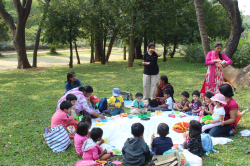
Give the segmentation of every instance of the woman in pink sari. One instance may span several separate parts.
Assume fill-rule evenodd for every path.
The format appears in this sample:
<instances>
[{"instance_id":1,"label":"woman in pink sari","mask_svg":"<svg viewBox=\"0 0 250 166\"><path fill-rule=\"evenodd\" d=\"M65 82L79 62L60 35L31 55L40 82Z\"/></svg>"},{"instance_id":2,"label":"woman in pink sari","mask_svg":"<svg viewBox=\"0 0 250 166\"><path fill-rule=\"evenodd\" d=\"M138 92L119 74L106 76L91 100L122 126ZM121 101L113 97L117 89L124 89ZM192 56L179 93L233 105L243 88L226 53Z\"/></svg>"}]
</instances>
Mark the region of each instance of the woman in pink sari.
<instances>
[{"instance_id":1,"label":"woman in pink sari","mask_svg":"<svg viewBox=\"0 0 250 166\"><path fill-rule=\"evenodd\" d=\"M211 92L214 94L220 93L219 92L219 87L223 82L223 72L222 68L227 66L231 64L232 62L233 61L224 54L225 53L220 53L222 49L222 43L220 42L216 42L214 45L214 51L210 51L206 56L206 64L208 67L206 75L205 80L202 87L200 93L203 98L206 92Z\"/></svg>"}]
</instances>

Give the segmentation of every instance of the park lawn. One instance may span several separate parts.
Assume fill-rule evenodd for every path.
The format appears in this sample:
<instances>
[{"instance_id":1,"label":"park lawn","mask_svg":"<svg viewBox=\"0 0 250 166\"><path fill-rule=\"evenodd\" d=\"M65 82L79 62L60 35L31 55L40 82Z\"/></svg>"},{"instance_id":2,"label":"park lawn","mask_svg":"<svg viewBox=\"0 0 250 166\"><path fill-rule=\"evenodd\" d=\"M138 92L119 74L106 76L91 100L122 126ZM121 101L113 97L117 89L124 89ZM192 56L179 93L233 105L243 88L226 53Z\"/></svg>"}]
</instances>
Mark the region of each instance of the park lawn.
<instances>
[{"instance_id":1,"label":"park lawn","mask_svg":"<svg viewBox=\"0 0 250 166\"><path fill-rule=\"evenodd\" d=\"M77 77L83 85L91 85L94 90L94 94L100 98L105 97L110 97L112 88L118 87L123 91L131 92L134 96L136 92L143 92L142 79L143 67L138 65L142 60L135 60L133 68L127 68L127 61L120 61L110 62L104 65L99 63L89 64L75 65L74 69L70 69L66 66L49 68L42 68L22 70L11 70L0 73L0 102L1 117L0 128L0 157L1 165L67 165L72 166L77 161L83 158L77 155L72 140L72 146L66 152L60 153L53 153L51 149L45 144L41 143L42 134L44 133L44 127L49 127L50 123L51 117L55 111L57 102L64 93L64 83L66 80L66 74L70 71L74 71ZM167 75L170 83L174 86L175 93L174 94L176 101L180 101L181 92L186 91L191 93L195 90L200 90L205 76L207 67L203 64L193 64L182 61L184 58L176 57L172 59L168 58L167 62L163 63L161 57L159 61L160 75ZM249 119L250 113L247 113L239 123L236 129L237 133L235 137L229 137L235 141L224 145L218 145L213 147L220 152L212 154L203 157L204 166L219 165L250 165L250 138L240 136L239 131L250 128ZM238 102L241 111L249 106L250 88L239 87L235 92L234 98ZM113 159L117 159L116 155Z\"/></svg>"}]
</instances>

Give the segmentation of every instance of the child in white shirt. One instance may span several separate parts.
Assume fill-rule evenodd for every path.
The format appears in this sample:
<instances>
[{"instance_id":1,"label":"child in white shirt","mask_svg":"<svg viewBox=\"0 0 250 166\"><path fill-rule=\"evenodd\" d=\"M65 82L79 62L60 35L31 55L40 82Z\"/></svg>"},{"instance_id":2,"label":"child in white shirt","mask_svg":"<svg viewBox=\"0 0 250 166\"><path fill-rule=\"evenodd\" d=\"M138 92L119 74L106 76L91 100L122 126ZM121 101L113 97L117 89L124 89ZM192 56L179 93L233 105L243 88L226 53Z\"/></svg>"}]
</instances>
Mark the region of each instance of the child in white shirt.
<instances>
[{"instance_id":1,"label":"child in white shirt","mask_svg":"<svg viewBox=\"0 0 250 166\"><path fill-rule=\"evenodd\" d=\"M150 109L153 111L158 110L167 111L171 111L173 107L173 100L171 96L172 90L168 88L162 93L164 93L164 97L167 99L165 99L165 103L162 105L157 106L159 107L154 107Z\"/></svg>"}]
</instances>

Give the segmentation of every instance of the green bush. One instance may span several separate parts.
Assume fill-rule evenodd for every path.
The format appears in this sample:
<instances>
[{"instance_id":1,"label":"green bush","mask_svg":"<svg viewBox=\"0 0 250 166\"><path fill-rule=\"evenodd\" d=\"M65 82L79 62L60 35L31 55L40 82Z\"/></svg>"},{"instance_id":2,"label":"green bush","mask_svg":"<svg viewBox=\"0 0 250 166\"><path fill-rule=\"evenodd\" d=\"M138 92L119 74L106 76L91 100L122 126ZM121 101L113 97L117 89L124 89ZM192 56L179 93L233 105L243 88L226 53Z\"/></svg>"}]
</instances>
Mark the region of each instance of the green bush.
<instances>
[{"instance_id":1,"label":"green bush","mask_svg":"<svg viewBox=\"0 0 250 166\"><path fill-rule=\"evenodd\" d=\"M250 64L250 41L249 43L250 38L250 34L249 32L246 36L242 37L241 38L238 45L237 50L233 56L232 61L233 61L232 66L236 67L237 68L242 68Z\"/></svg>"},{"instance_id":2,"label":"green bush","mask_svg":"<svg viewBox=\"0 0 250 166\"><path fill-rule=\"evenodd\" d=\"M205 61L204 53L203 51L203 47L201 43L193 43L189 45L186 45L183 49L183 50L186 54L185 55L185 59L187 62L196 63L204 63Z\"/></svg>"}]
</instances>

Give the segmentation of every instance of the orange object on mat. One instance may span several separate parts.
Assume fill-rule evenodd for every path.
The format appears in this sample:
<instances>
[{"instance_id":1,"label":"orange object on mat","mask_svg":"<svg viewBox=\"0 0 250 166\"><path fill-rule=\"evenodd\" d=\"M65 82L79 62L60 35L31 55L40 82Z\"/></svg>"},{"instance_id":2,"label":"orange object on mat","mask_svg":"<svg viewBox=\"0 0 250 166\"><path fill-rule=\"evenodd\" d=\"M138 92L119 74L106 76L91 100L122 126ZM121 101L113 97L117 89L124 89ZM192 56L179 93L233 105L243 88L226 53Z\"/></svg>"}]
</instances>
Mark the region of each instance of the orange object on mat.
<instances>
[{"instance_id":1,"label":"orange object on mat","mask_svg":"<svg viewBox=\"0 0 250 166\"><path fill-rule=\"evenodd\" d=\"M174 125L172 129L177 132L180 133L182 133L186 132L188 127L189 127L189 123L187 122L181 122L177 123Z\"/></svg>"}]
</instances>

